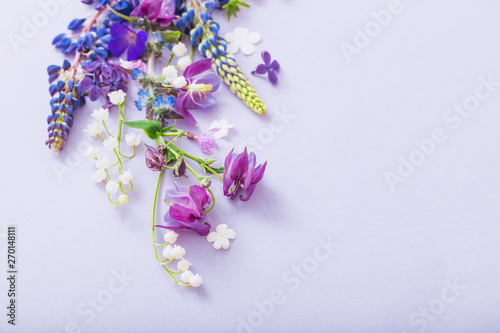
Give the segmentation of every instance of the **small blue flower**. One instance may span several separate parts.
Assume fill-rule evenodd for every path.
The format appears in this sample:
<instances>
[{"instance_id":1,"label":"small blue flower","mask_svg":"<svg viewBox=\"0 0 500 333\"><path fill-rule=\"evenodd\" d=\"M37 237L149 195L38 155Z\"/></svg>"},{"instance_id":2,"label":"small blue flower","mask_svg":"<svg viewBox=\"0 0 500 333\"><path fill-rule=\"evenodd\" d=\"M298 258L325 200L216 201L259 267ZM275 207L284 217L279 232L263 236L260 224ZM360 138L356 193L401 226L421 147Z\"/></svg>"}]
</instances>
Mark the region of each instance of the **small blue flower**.
<instances>
[{"instance_id":1,"label":"small blue flower","mask_svg":"<svg viewBox=\"0 0 500 333\"><path fill-rule=\"evenodd\" d=\"M162 98L164 97L162 96L160 96L155 99L154 108L172 108L176 105L175 98L174 96L169 96L166 100Z\"/></svg>"},{"instance_id":2,"label":"small blue flower","mask_svg":"<svg viewBox=\"0 0 500 333\"><path fill-rule=\"evenodd\" d=\"M131 71L131 75L133 80L137 80L140 75L141 77L144 73L145 75L144 71L141 70L137 68L135 68L135 69Z\"/></svg>"},{"instance_id":3,"label":"small blue flower","mask_svg":"<svg viewBox=\"0 0 500 333\"><path fill-rule=\"evenodd\" d=\"M147 107L147 103L149 99L150 93L147 91L141 89L138 93L139 98L136 102L135 100L135 104L138 110L141 111L145 108Z\"/></svg>"},{"instance_id":4,"label":"small blue flower","mask_svg":"<svg viewBox=\"0 0 500 333\"><path fill-rule=\"evenodd\" d=\"M155 44L159 44L164 42L165 40L160 33L156 32L153 32L151 35L153 39L153 43Z\"/></svg>"}]
</instances>

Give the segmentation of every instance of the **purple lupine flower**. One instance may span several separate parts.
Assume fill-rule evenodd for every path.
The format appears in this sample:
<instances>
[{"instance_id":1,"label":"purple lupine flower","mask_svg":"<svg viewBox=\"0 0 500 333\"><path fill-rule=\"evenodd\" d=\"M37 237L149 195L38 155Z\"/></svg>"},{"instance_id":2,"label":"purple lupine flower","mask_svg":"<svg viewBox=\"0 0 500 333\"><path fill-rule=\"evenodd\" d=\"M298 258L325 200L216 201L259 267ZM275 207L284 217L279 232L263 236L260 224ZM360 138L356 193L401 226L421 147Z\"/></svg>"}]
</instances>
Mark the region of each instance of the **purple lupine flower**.
<instances>
[{"instance_id":1,"label":"purple lupine flower","mask_svg":"<svg viewBox=\"0 0 500 333\"><path fill-rule=\"evenodd\" d=\"M126 23L115 23L110 27L110 32L112 37L109 42L108 47L113 56L118 57L128 48L127 55L127 60L130 61L134 60L138 60L142 54L146 49L146 43L148 36L146 32L142 30L137 32L132 29L128 27Z\"/></svg>"},{"instance_id":2,"label":"purple lupine flower","mask_svg":"<svg viewBox=\"0 0 500 333\"><path fill-rule=\"evenodd\" d=\"M197 122L188 110L203 109L207 109L215 105L216 101L210 94L218 89L220 82L216 74L209 74L205 75L200 78L193 78L196 76L212 68L212 60L207 58L189 65L185 70L183 75L187 82L186 88L181 88L179 96L176 100L176 105L175 107L178 113L191 123L196 124Z\"/></svg>"},{"instance_id":3,"label":"purple lupine flower","mask_svg":"<svg viewBox=\"0 0 500 333\"><path fill-rule=\"evenodd\" d=\"M212 197L208 194L207 190L202 187L195 185L188 187L179 185L174 182L175 188L167 191L166 194L165 201L169 206L169 210L164 217L164 221L167 225L155 225L159 227L172 230L183 229L187 229L195 231L202 236L206 236L210 230L210 223L199 221L203 216L204 206L212 203Z\"/></svg>"},{"instance_id":4,"label":"purple lupine flower","mask_svg":"<svg viewBox=\"0 0 500 333\"><path fill-rule=\"evenodd\" d=\"M210 130L206 133L200 135L196 135L190 132L186 133L190 139L192 139L196 140L201 149L204 154L211 155L213 154L212 149L215 148L219 148L216 143L216 141L212 134L220 130L219 128L215 128Z\"/></svg>"},{"instance_id":5,"label":"purple lupine flower","mask_svg":"<svg viewBox=\"0 0 500 333\"><path fill-rule=\"evenodd\" d=\"M233 153L234 148L227 156L225 160L225 167L223 177L223 189L224 195L233 199L235 198L239 189L246 190L246 195L244 198L241 194L239 198L243 201L249 200L257 184L262 178L267 165L267 161L262 165L256 166L256 156L252 151L249 155L247 152L247 147L240 155Z\"/></svg>"},{"instance_id":6,"label":"purple lupine flower","mask_svg":"<svg viewBox=\"0 0 500 333\"><path fill-rule=\"evenodd\" d=\"M275 60L271 62L271 56L268 51L263 51L261 54L264 64L259 64L255 70L251 72L253 75L258 74L262 75L267 73L269 81L273 84L277 84L278 80L278 76L277 73L279 73L280 67L279 63Z\"/></svg>"},{"instance_id":7,"label":"purple lupine flower","mask_svg":"<svg viewBox=\"0 0 500 333\"><path fill-rule=\"evenodd\" d=\"M176 7L175 0L144 0L131 12L130 16L135 17L143 17L148 19L152 24L157 23L163 27L168 26L173 20L178 17L174 14Z\"/></svg>"},{"instance_id":8,"label":"purple lupine flower","mask_svg":"<svg viewBox=\"0 0 500 333\"><path fill-rule=\"evenodd\" d=\"M161 172L163 171L163 167L167 167L166 161L164 155L158 152L155 148L148 145L144 145L146 146L145 157L147 167L152 170Z\"/></svg>"}]
</instances>

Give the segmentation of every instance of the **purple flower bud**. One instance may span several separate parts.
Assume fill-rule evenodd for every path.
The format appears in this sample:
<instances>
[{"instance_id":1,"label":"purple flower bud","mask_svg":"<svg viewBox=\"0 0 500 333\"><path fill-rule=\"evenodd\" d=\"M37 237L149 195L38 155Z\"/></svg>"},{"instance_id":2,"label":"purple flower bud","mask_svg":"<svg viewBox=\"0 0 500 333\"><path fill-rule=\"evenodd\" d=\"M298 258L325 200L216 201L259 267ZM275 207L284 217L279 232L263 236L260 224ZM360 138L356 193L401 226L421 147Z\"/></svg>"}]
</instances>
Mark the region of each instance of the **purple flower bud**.
<instances>
[{"instance_id":1,"label":"purple flower bud","mask_svg":"<svg viewBox=\"0 0 500 333\"><path fill-rule=\"evenodd\" d=\"M246 190L246 196L240 195L240 199L243 201L247 201L251 196L257 184L262 178L267 165L267 161L262 165L256 166L256 157L253 152L249 154L247 152L247 147L240 155L233 153L233 150L229 153L225 160L225 167L223 177L223 189L224 195L233 199L235 198L239 189Z\"/></svg>"},{"instance_id":2,"label":"purple flower bud","mask_svg":"<svg viewBox=\"0 0 500 333\"><path fill-rule=\"evenodd\" d=\"M185 176L187 168L184 159L183 159L181 163L180 163L178 167L173 170L174 177L181 177Z\"/></svg>"},{"instance_id":3,"label":"purple flower bud","mask_svg":"<svg viewBox=\"0 0 500 333\"><path fill-rule=\"evenodd\" d=\"M145 157L147 167L154 171L159 171L161 172L163 168L167 166L166 164L165 157L161 154L154 148L150 146L146 145L145 144L146 148Z\"/></svg>"}]
</instances>

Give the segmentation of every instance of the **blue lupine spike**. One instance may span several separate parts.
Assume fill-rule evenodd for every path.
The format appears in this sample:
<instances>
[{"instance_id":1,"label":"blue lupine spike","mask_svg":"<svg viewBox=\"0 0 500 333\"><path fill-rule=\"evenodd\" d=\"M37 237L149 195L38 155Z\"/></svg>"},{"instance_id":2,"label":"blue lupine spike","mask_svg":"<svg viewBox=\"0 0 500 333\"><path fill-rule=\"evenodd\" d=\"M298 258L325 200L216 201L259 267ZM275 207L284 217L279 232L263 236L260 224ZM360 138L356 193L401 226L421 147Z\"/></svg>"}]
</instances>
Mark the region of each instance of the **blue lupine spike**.
<instances>
[{"instance_id":1,"label":"blue lupine spike","mask_svg":"<svg viewBox=\"0 0 500 333\"><path fill-rule=\"evenodd\" d=\"M202 12L200 15L200 17L203 22L203 24L206 24L209 18L209 16L207 12Z\"/></svg>"},{"instance_id":2,"label":"blue lupine spike","mask_svg":"<svg viewBox=\"0 0 500 333\"><path fill-rule=\"evenodd\" d=\"M61 113L57 112L52 116L53 118L53 120L57 122L58 118L59 118L60 114Z\"/></svg>"},{"instance_id":3,"label":"blue lupine spike","mask_svg":"<svg viewBox=\"0 0 500 333\"><path fill-rule=\"evenodd\" d=\"M73 106L69 105L66 110L66 113L69 115L71 115L73 111Z\"/></svg>"},{"instance_id":4,"label":"blue lupine spike","mask_svg":"<svg viewBox=\"0 0 500 333\"><path fill-rule=\"evenodd\" d=\"M72 91L74 87L74 82L75 84L74 80L70 80L68 83L68 87L69 91Z\"/></svg>"},{"instance_id":5,"label":"blue lupine spike","mask_svg":"<svg viewBox=\"0 0 500 333\"><path fill-rule=\"evenodd\" d=\"M210 37L208 40L211 45L217 46L217 42L215 37Z\"/></svg>"},{"instance_id":6,"label":"blue lupine spike","mask_svg":"<svg viewBox=\"0 0 500 333\"><path fill-rule=\"evenodd\" d=\"M72 103L73 109L77 110L75 109L79 108L80 104L81 104L79 100L75 99L73 99L71 103Z\"/></svg>"},{"instance_id":7,"label":"blue lupine spike","mask_svg":"<svg viewBox=\"0 0 500 333\"><path fill-rule=\"evenodd\" d=\"M107 35L105 36L100 38L99 40L103 43L107 45L111 39L112 37L111 35Z\"/></svg>"},{"instance_id":8,"label":"blue lupine spike","mask_svg":"<svg viewBox=\"0 0 500 333\"><path fill-rule=\"evenodd\" d=\"M213 34L217 36L219 31L219 28L215 26L211 25L209 28L209 29Z\"/></svg>"},{"instance_id":9,"label":"blue lupine spike","mask_svg":"<svg viewBox=\"0 0 500 333\"><path fill-rule=\"evenodd\" d=\"M84 106L86 104L86 100L84 96L83 95L79 97L79 100L80 106Z\"/></svg>"},{"instance_id":10,"label":"blue lupine spike","mask_svg":"<svg viewBox=\"0 0 500 333\"><path fill-rule=\"evenodd\" d=\"M63 115L63 118L66 123L68 123L69 119L67 115Z\"/></svg>"},{"instance_id":11,"label":"blue lupine spike","mask_svg":"<svg viewBox=\"0 0 500 333\"><path fill-rule=\"evenodd\" d=\"M57 95L56 97L52 98L50 102L50 104L51 106L55 104L56 102L57 104L58 99Z\"/></svg>"},{"instance_id":12,"label":"blue lupine spike","mask_svg":"<svg viewBox=\"0 0 500 333\"><path fill-rule=\"evenodd\" d=\"M49 79L49 83L51 83L56 80L59 76L59 73L55 73L55 74L50 75L48 81Z\"/></svg>"},{"instance_id":13,"label":"blue lupine spike","mask_svg":"<svg viewBox=\"0 0 500 333\"><path fill-rule=\"evenodd\" d=\"M60 66L54 65L50 65L49 67L48 65L47 71L48 75L51 75L55 73L58 73L61 68Z\"/></svg>"},{"instance_id":14,"label":"blue lupine spike","mask_svg":"<svg viewBox=\"0 0 500 333\"><path fill-rule=\"evenodd\" d=\"M78 97L82 96L83 92L82 88L78 85L76 85L74 89L75 89L76 98L77 97Z\"/></svg>"},{"instance_id":15,"label":"blue lupine spike","mask_svg":"<svg viewBox=\"0 0 500 333\"><path fill-rule=\"evenodd\" d=\"M212 1L207 1L209 2L205 2L205 7L206 7L208 12L209 12L211 15L215 7L215 3Z\"/></svg>"},{"instance_id":16,"label":"blue lupine spike","mask_svg":"<svg viewBox=\"0 0 500 333\"><path fill-rule=\"evenodd\" d=\"M66 104L61 104L60 106L60 110L61 112L65 112L66 110Z\"/></svg>"},{"instance_id":17,"label":"blue lupine spike","mask_svg":"<svg viewBox=\"0 0 500 333\"><path fill-rule=\"evenodd\" d=\"M67 37L66 37L62 39L56 44L56 47L62 48L63 47L69 46L71 43L71 38Z\"/></svg>"},{"instance_id":18,"label":"blue lupine spike","mask_svg":"<svg viewBox=\"0 0 500 333\"><path fill-rule=\"evenodd\" d=\"M89 49L92 45L95 39L93 34L89 32L83 36L82 43L82 45L84 49Z\"/></svg>"},{"instance_id":19,"label":"blue lupine spike","mask_svg":"<svg viewBox=\"0 0 500 333\"><path fill-rule=\"evenodd\" d=\"M59 110L59 104L55 104L53 105L52 106L52 113L53 113L58 110Z\"/></svg>"},{"instance_id":20,"label":"blue lupine spike","mask_svg":"<svg viewBox=\"0 0 500 333\"><path fill-rule=\"evenodd\" d=\"M100 58L104 59L108 57L108 51L103 48L96 48L93 50L96 55Z\"/></svg>"},{"instance_id":21,"label":"blue lupine spike","mask_svg":"<svg viewBox=\"0 0 500 333\"><path fill-rule=\"evenodd\" d=\"M65 33L62 33L54 37L53 42L52 40L52 45L56 45L57 44L65 37Z\"/></svg>"},{"instance_id":22,"label":"blue lupine spike","mask_svg":"<svg viewBox=\"0 0 500 333\"><path fill-rule=\"evenodd\" d=\"M194 9L191 8L187 11L186 16L188 18L189 22L193 22L194 20L195 14Z\"/></svg>"},{"instance_id":23,"label":"blue lupine spike","mask_svg":"<svg viewBox=\"0 0 500 333\"><path fill-rule=\"evenodd\" d=\"M63 62L63 68L65 71L69 69L71 66L70 62L66 59Z\"/></svg>"},{"instance_id":24,"label":"blue lupine spike","mask_svg":"<svg viewBox=\"0 0 500 333\"><path fill-rule=\"evenodd\" d=\"M64 89L64 88L66 84L64 81L59 80L57 83L57 88L59 92L63 89Z\"/></svg>"},{"instance_id":25,"label":"blue lupine spike","mask_svg":"<svg viewBox=\"0 0 500 333\"><path fill-rule=\"evenodd\" d=\"M58 100L60 104L65 98L65 94L64 93L60 93ZM62 105L61 106L62 108Z\"/></svg>"},{"instance_id":26,"label":"blue lupine spike","mask_svg":"<svg viewBox=\"0 0 500 333\"><path fill-rule=\"evenodd\" d=\"M68 93L66 96L66 103L68 103L68 105L71 101L73 97L73 94L72 93Z\"/></svg>"},{"instance_id":27,"label":"blue lupine spike","mask_svg":"<svg viewBox=\"0 0 500 333\"><path fill-rule=\"evenodd\" d=\"M217 29L217 33L218 35L218 31L220 30L220 24L218 22L212 21L211 22L210 27L213 27Z\"/></svg>"},{"instance_id":28,"label":"blue lupine spike","mask_svg":"<svg viewBox=\"0 0 500 333\"><path fill-rule=\"evenodd\" d=\"M73 123L73 115L71 115L68 119L68 123L69 127L72 127Z\"/></svg>"},{"instance_id":29,"label":"blue lupine spike","mask_svg":"<svg viewBox=\"0 0 500 333\"><path fill-rule=\"evenodd\" d=\"M78 30L82 28L82 26L86 19L74 19L69 23L68 28L70 30Z\"/></svg>"},{"instance_id":30,"label":"blue lupine spike","mask_svg":"<svg viewBox=\"0 0 500 333\"><path fill-rule=\"evenodd\" d=\"M57 91L57 86L56 84L52 84L49 88L49 92L51 96L55 96L54 95Z\"/></svg>"}]
</instances>

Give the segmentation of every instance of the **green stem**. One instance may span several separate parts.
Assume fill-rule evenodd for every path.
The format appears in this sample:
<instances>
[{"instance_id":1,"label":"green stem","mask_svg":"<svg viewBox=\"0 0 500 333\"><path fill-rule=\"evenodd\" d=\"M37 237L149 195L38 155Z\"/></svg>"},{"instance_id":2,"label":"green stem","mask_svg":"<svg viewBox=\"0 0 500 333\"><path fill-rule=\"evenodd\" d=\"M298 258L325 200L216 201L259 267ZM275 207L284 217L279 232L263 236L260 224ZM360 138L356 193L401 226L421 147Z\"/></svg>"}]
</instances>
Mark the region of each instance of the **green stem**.
<instances>
[{"instance_id":1,"label":"green stem","mask_svg":"<svg viewBox=\"0 0 500 333\"><path fill-rule=\"evenodd\" d=\"M104 119L102 122L105 130L110 137L113 137L110 133L106 125Z\"/></svg>"},{"instance_id":2,"label":"green stem","mask_svg":"<svg viewBox=\"0 0 500 333\"><path fill-rule=\"evenodd\" d=\"M183 151L177 147L170 144L167 144L168 147L175 153L175 152L180 153L184 156L200 164L204 164L204 167L217 177L222 181L223 177L221 176L214 170L202 159L194 156L190 154Z\"/></svg>"},{"instance_id":3,"label":"green stem","mask_svg":"<svg viewBox=\"0 0 500 333\"><path fill-rule=\"evenodd\" d=\"M134 145L133 147L133 152L131 156L127 156L123 154L120 152L120 155L125 158L128 158L129 159L134 157L135 155L136 149Z\"/></svg>"},{"instance_id":4,"label":"green stem","mask_svg":"<svg viewBox=\"0 0 500 333\"><path fill-rule=\"evenodd\" d=\"M173 52L170 57L169 62L168 61L167 65L168 67L171 63L175 55Z\"/></svg>"},{"instance_id":5,"label":"green stem","mask_svg":"<svg viewBox=\"0 0 500 333\"><path fill-rule=\"evenodd\" d=\"M153 205L152 214L152 222L151 226L152 230L152 240L157 261L161 261L158 255L157 249L155 243L156 245L155 238L155 221L156 213L157 199L160 186L163 174L163 172L160 172L158 178L155 193Z\"/></svg>"},{"instance_id":6,"label":"green stem","mask_svg":"<svg viewBox=\"0 0 500 333\"><path fill-rule=\"evenodd\" d=\"M192 168L187 162L186 165L186 166L191 172L198 180L198 181L202 181L200 180L204 177L199 176Z\"/></svg>"},{"instance_id":7,"label":"green stem","mask_svg":"<svg viewBox=\"0 0 500 333\"><path fill-rule=\"evenodd\" d=\"M210 212L214 209L215 205L215 197L212 191L208 188L206 190L211 194L212 198L212 205L210 209L206 211L203 212L203 214L206 214Z\"/></svg>"},{"instance_id":8,"label":"green stem","mask_svg":"<svg viewBox=\"0 0 500 333\"><path fill-rule=\"evenodd\" d=\"M113 8L108 5L107 4L107 8L116 15L130 22L135 22L140 18L131 17L127 16L115 11Z\"/></svg>"}]
</instances>

